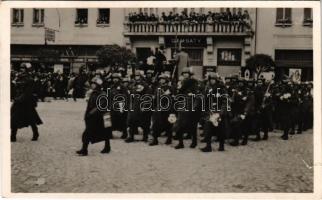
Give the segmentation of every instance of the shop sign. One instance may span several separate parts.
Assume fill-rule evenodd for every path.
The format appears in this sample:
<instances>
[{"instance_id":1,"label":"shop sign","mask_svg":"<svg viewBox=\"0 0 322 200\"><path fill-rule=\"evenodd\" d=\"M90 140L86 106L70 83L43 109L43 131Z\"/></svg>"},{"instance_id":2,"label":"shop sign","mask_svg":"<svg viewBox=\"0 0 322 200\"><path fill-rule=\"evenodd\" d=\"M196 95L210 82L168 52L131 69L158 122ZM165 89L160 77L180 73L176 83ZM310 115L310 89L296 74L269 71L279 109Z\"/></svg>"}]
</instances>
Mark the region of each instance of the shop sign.
<instances>
[{"instance_id":1,"label":"shop sign","mask_svg":"<svg viewBox=\"0 0 322 200\"><path fill-rule=\"evenodd\" d=\"M166 47L180 47L178 46L185 47L206 47L207 45L206 41L206 37L191 37L187 36L185 37L179 36L181 37L166 37L165 39L165 43Z\"/></svg>"}]
</instances>

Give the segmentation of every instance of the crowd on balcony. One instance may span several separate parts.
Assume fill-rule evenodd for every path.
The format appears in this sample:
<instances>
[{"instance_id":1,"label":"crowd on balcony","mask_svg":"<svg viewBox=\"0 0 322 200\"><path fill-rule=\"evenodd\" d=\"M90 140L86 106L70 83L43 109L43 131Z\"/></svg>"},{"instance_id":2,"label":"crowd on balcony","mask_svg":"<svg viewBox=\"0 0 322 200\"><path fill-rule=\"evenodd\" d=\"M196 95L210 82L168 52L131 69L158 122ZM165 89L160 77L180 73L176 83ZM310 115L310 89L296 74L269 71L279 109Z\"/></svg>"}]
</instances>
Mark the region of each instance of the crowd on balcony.
<instances>
[{"instance_id":1,"label":"crowd on balcony","mask_svg":"<svg viewBox=\"0 0 322 200\"><path fill-rule=\"evenodd\" d=\"M246 24L250 24L250 19L248 11L246 10L245 9L243 13L240 11L233 13L227 9L226 11L222 12L214 12L210 11L207 13L202 13L194 12L187 13L186 11L182 11L180 14L176 13L170 12L167 14L164 12L162 12L161 16L155 15L157 14L151 13L150 15L146 12L142 12L138 13L134 12L133 13L129 13L129 21L133 23L138 22L175 22L182 23L186 22L195 23L199 23L226 22L241 22Z\"/></svg>"}]
</instances>

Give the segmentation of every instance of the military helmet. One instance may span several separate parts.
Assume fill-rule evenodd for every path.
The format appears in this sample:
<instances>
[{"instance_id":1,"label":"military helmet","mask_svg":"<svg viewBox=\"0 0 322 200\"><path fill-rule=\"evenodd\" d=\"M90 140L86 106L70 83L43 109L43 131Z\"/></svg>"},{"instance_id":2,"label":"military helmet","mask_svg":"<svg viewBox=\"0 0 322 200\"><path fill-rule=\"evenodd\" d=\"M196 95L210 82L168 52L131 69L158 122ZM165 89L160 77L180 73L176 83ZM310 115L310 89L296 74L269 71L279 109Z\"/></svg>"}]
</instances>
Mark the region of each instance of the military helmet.
<instances>
[{"instance_id":1,"label":"military helmet","mask_svg":"<svg viewBox=\"0 0 322 200\"><path fill-rule=\"evenodd\" d=\"M101 86L103 84L103 80L101 78L95 77L91 80L91 83L95 83L96 85Z\"/></svg>"},{"instance_id":2,"label":"military helmet","mask_svg":"<svg viewBox=\"0 0 322 200\"><path fill-rule=\"evenodd\" d=\"M130 81L129 77L124 77L122 80L122 82L130 82Z\"/></svg>"},{"instance_id":3,"label":"military helmet","mask_svg":"<svg viewBox=\"0 0 322 200\"><path fill-rule=\"evenodd\" d=\"M167 80L171 77L167 74L163 73L158 76L159 79L163 79Z\"/></svg>"},{"instance_id":4,"label":"military helmet","mask_svg":"<svg viewBox=\"0 0 322 200\"><path fill-rule=\"evenodd\" d=\"M146 71L146 74L153 74L154 72L154 70L150 69Z\"/></svg>"},{"instance_id":5,"label":"military helmet","mask_svg":"<svg viewBox=\"0 0 322 200\"><path fill-rule=\"evenodd\" d=\"M120 73L113 73L112 76L112 78L116 78L121 79L122 77Z\"/></svg>"},{"instance_id":6,"label":"military helmet","mask_svg":"<svg viewBox=\"0 0 322 200\"><path fill-rule=\"evenodd\" d=\"M24 68L28 69L32 67L33 66L29 63L21 63L20 67L23 68Z\"/></svg>"},{"instance_id":7,"label":"military helmet","mask_svg":"<svg viewBox=\"0 0 322 200\"><path fill-rule=\"evenodd\" d=\"M181 74L188 73L191 75L195 74L189 69L191 68L186 67L185 68L184 67L181 73Z\"/></svg>"}]
</instances>

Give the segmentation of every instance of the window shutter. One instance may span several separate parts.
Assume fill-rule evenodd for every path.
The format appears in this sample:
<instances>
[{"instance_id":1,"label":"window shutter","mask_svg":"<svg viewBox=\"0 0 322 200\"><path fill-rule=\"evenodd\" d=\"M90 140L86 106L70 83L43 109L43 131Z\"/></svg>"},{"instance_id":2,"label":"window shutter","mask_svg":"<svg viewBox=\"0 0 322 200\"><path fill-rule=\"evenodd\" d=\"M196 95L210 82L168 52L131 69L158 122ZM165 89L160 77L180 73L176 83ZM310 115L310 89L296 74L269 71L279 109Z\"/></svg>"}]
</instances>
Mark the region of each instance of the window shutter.
<instances>
[{"instance_id":1,"label":"window shutter","mask_svg":"<svg viewBox=\"0 0 322 200\"><path fill-rule=\"evenodd\" d=\"M304 19L311 19L311 15L312 9L310 8L304 8Z\"/></svg>"},{"instance_id":2,"label":"window shutter","mask_svg":"<svg viewBox=\"0 0 322 200\"><path fill-rule=\"evenodd\" d=\"M44 23L44 9L41 9L41 23Z\"/></svg>"},{"instance_id":3,"label":"window shutter","mask_svg":"<svg viewBox=\"0 0 322 200\"><path fill-rule=\"evenodd\" d=\"M23 23L24 21L24 10L22 9L20 9L20 15L21 19L20 17L20 22Z\"/></svg>"},{"instance_id":4,"label":"window shutter","mask_svg":"<svg viewBox=\"0 0 322 200\"><path fill-rule=\"evenodd\" d=\"M276 22L278 22L278 21L283 19L283 8L277 8L276 11Z\"/></svg>"},{"instance_id":5,"label":"window shutter","mask_svg":"<svg viewBox=\"0 0 322 200\"><path fill-rule=\"evenodd\" d=\"M291 21L292 17L292 16L291 13L292 15L291 8L285 8L285 19L287 19Z\"/></svg>"}]
</instances>

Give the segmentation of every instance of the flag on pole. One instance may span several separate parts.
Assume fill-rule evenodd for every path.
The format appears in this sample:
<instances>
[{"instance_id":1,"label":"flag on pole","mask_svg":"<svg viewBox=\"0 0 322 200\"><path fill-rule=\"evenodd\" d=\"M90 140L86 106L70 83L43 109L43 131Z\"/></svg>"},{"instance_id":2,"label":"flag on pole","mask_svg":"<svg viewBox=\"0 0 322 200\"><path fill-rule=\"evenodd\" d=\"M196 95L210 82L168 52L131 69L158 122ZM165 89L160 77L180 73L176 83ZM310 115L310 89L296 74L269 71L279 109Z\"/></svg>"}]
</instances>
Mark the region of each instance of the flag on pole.
<instances>
[{"instance_id":1,"label":"flag on pole","mask_svg":"<svg viewBox=\"0 0 322 200\"><path fill-rule=\"evenodd\" d=\"M54 29L46 28L45 29L45 41L50 41L55 42L55 30Z\"/></svg>"}]
</instances>

